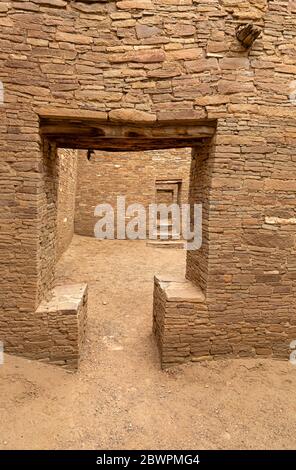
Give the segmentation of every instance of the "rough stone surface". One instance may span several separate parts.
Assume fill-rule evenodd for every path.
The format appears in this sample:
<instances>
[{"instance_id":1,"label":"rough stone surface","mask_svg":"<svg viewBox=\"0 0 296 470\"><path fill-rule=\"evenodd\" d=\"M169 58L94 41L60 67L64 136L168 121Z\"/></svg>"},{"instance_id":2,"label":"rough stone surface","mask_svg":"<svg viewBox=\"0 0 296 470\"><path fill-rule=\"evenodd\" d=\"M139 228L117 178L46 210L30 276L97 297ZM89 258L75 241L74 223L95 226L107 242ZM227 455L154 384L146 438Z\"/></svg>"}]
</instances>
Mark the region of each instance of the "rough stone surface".
<instances>
[{"instance_id":1,"label":"rough stone surface","mask_svg":"<svg viewBox=\"0 0 296 470\"><path fill-rule=\"evenodd\" d=\"M10 351L36 358L37 342L47 341L37 333L40 329L34 313L39 304L49 293L53 285L56 254L57 158L54 143L49 144L40 137L38 108L46 106L58 110L67 109L71 112L102 112L108 118L111 112L129 109L141 112L142 126L148 125L143 116L176 120L178 116L194 114L204 119L217 119L216 137L202 149L198 148L192 166L190 199L204 202L204 242L201 253L188 253L187 277L202 288L213 329L208 348L208 338L204 349L219 357L266 355L287 359L290 341L296 336L295 313L296 272L295 261L295 232L293 224L265 224L265 217L293 219L295 215L295 146L296 140L295 93L295 2L274 0L231 1L225 0L172 0L103 2L90 4L57 0L34 1L30 2L6 1L0 10L0 68L4 91L4 103L0 103L1 233L0 337L4 339ZM247 52L235 37L236 25L245 21L261 27L262 33ZM137 24L158 28L163 31L154 36L138 38ZM36 341L27 342L27 335L36 329ZM197 349L201 354L203 338L196 336Z\"/></svg>"},{"instance_id":2,"label":"rough stone surface","mask_svg":"<svg viewBox=\"0 0 296 470\"><path fill-rule=\"evenodd\" d=\"M111 205L115 210L116 215L117 196L126 196L126 206L136 203L141 204L148 210L149 204L156 203L156 181L176 179L180 182L180 203L186 203L188 199L189 177L191 158L191 149L177 149L141 152L121 153L95 152L90 162L86 159L86 151L80 151L78 159L77 184L75 218L75 233L82 235L94 236L94 230L98 217L94 216L95 207L99 204L106 203Z\"/></svg>"},{"instance_id":3,"label":"rough stone surface","mask_svg":"<svg viewBox=\"0 0 296 470\"><path fill-rule=\"evenodd\" d=\"M155 277L154 283L153 316L153 331L156 337L157 342L160 354L161 364L163 368L178 364L190 360L196 360L199 358L211 358L210 325L209 317L204 295L201 290L189 281L181 278L177 279L171 279Z\"/></svg>"},{"instance_id":4,"label":"rough stone surface","mask_svg":"<svg viewBox=\"0 0 296 470\"><path fill-rule=\"evenodd\" d=\"M69 150L62 149L58 151L58 186L57 209L57 251L56 258L59 259L62 254L67 248L71 242L74 231L75 198L77 173L77 152Z\"/></svg>"},{"instance_id":5,"label":"rough stone surface","mask_svg":"<svg viewBox=\"0 0 296 470\"><path fill-rule=\"evenodd\" d=\"M172 280L174 281L160 280L159 282L161 289L163 289L165 296L167 302L178 302L178 301L182 302L197 303L204 302L205 298L201 290L191 283L192 282L185 280Z\"/></svg>"},{"instance_id":6,"label":"rough stone surface","mask_svg":"<svg viewBox=\"0 0 296 470\"><path fill-rule=\"evenodd\" d=\"M50 300L46 301L42 301L35 313L35 317L40 317L44 325L40 334L49 339L43 354L42 360L71 369L76 369L78 368L83 346L85 339L87 316L87 284L73 284L71 285L56 286L51 292Z\"/></svg>"}]
</instances>

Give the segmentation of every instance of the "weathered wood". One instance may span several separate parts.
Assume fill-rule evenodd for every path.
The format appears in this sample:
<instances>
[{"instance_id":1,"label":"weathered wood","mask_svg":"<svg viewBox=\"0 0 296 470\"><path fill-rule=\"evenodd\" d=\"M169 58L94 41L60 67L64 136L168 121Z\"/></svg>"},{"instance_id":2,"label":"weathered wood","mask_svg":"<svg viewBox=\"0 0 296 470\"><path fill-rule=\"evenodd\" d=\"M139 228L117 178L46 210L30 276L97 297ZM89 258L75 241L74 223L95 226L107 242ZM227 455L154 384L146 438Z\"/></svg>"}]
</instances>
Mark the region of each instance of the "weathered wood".
<instances>
[{"instance_id":1,"label":"weathered wood","mask_svg":"<svg viewBox=\"0 0 296 470\"><path fill-rule=\"evenodd\" d=\"M261 32L260 28L255 26L251 23L247 23L249 24L241 24L237 26L236 31L236 36L239 42L246 48L250 48L256 39L260 36Z\"/></svg>"},{"instance_id":2,"label":"weathered wood","mask_svg":"<svg viewBox=\"0 0 296 470\"><path fill-rule=\"evenodd\" d=\"M46 112L40 118L40 131L42 136L55 143L60 147L78 149L99 149L108 151L147 150L171 148L190 147L205 138L210 138L214 135L216 126L216 120L189 122L178 124L167 123L163 122L142 123L127 123L125 124L102 120L99 114L97 120L95 114L90 117L89 115L72 116L67 113L64 117L59 111L56 115Z\"/></svg>"},{"instance_id":3,"label":"weathered wood","mask_svg":"<svg viewBox=\"0 0 296 470\"><path fill-rule=\"evenodd\" d=\"M201 144L204 140L203 138L184 138L177 139L171 138L147 139L141 139L137 138L133 139L115 138L95 138L91 139L87 137L82 137L76 134L69 134L67 139L58 135L54 135L48 140L54 141L58 148L85 149L89 149L116 152L137 151L154 150L176 148L194 147Z\"/></svg>"}]
</instances>

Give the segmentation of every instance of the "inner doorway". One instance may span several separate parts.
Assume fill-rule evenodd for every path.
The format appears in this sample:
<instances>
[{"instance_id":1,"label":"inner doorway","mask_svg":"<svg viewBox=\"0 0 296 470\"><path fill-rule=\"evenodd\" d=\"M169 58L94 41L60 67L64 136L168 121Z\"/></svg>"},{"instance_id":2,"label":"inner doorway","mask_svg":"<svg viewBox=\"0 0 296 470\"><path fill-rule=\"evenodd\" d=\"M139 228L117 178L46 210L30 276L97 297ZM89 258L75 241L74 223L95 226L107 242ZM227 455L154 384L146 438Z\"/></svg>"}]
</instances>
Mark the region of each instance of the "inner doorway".
<instances>
[{"instance_id":1,"label":"inner doorway","mask_svg":"<svg viewBox=\"0 0 296 470\"><path fill-rule=\"evenodd\" d=\"M181 201L181 196L182 180L180 179L176 180L172 179L161 179L156 181L156 204L170 204L174 203L179 205Z\"/></svg>"}]
</instances>

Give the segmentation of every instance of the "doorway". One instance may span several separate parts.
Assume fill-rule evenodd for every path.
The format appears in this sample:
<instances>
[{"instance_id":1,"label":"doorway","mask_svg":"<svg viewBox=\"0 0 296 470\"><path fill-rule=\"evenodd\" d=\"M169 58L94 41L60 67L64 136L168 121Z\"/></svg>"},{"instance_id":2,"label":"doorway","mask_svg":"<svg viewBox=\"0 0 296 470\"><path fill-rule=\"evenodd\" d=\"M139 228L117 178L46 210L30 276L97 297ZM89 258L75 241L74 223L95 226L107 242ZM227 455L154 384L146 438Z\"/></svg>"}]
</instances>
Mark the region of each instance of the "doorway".
<instances>
[{"instance_id":1,"label":"doorway","mask_svg":"<svg viewBox=\"0 0 296 470\"><path fill-rule=\"evenodd\" d=\"M144 151L185 148L197 148L203 146L215 133L216 121L187 122L173 123L169 122L157 123L122 123L105 121L91 117L85 112L72 117L43 112L40 116L40 130L44 145L44 191L47 196L44 202L43 219L44 223L49 220L52 228L49 236L46 227L40 231L44 238L40 244L40 297L46 298L55 284L54 275L57 262L57 224L52 222L57 218L57 201L58 173L55 168L55 162L58 148L76 149L119 153L133 151ZM172 201L179 202L182 185L182 181L173 179L156 180L156 200L168 203ZM85 275L83 279L90 283L93 281L93 276L104 276L104 271L97 274L97 270L92 270L92 276ZM67 276L59 278L59 283L68 282ZM169 257L166 253L163 258L165 266ZM109 306L112 313L112 302L110 306L108 300L104 300ZM123 280L127 283L125 287L128 291L128 279ZM104 245L100 243L100 248L104 249ZM151 300L152 298L152 282L151 284ZM138 309L142 308L139 302ZM110 277L109 282L113 282ZM144 264L148 262L148 258Z\"/></svg>"}]
</instances>

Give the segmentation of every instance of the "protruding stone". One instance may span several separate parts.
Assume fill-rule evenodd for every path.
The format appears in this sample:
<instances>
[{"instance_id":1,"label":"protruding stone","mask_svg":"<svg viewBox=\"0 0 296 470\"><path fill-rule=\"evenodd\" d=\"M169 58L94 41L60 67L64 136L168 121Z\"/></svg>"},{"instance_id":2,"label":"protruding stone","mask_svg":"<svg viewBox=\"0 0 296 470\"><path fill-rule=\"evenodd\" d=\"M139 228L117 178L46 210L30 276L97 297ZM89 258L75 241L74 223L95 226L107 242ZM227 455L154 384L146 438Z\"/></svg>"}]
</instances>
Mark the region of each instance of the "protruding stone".
<instances>
[{"instance_id":1,"label":"protruding stone","mask_svg":"<svg viewBox=\"0 0 296 470\"><path fill-rule=\"evenodd\" d=\"M56 39L57 41L73 43L74 44L89 44L93 43L93 38L91 37L79 34L73 33L58 32L56 35Z\"/></svg>"},{"instance_id":2,"label":"protruding stone","mask_svg":"<svg viewBox=\"0 0 296 470\"><path fill-rule=\"evenodd\" d=\"M205 110L200 109L194 110L195 109L189 110L181 110L175 109L177 110L164 111L160 111L157 113L157 117L158 121L170 121L175 122L179 121L196 120L203 119L207 116Z\"/></svg>"},{"instance_id":3,"label":"protruding stone","mask_svg":"<svg viewBox=\"0 0 296 470\"><path fill-rule=\"evenodd\" d=\"M109 112L109 119L112 121L116 121L137 122L151 122L156 121L156 115L139 110L135 109L126 108L126 109L123 108L119 109L113 110Z\"/></svg>"},{"instance_id":4,"label":"protruding stone","mask_svg":"<svg viewBox=\"0 0 296 470\"><path fill-rule=\"evenodd\" d=\"M159 281L159 285L163 290L165 295L168 302L180 302L197 303L204 302L205 298L204 294L202 292L198 287L194 286L191 282L185 279L181 282L167 281Z\"/></svg>"},{"instance_id":5,"label":"protruding stone","mask_svg":"<svg viewBox=\"0 0 296 470\"><path fill-rule=\"evenodd\" d=\"M199 58L203 58L203 52L201 48L185 48L180 50L172 51L168 54L168 60L194 60Z\"/></svg>"},{"instance_id":6,"label":"protruding stone","mask_svg":"<svg viewBox=\"0 0 296 470\"><path fill-rule=\"evenodd\" d=\"M116 3L117 8L122 9L128 9L126 10L133 9L141 9L152 10L154 7L152 2L148 0L123 0Z\"/></svg>"}]
</instances>

